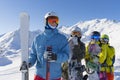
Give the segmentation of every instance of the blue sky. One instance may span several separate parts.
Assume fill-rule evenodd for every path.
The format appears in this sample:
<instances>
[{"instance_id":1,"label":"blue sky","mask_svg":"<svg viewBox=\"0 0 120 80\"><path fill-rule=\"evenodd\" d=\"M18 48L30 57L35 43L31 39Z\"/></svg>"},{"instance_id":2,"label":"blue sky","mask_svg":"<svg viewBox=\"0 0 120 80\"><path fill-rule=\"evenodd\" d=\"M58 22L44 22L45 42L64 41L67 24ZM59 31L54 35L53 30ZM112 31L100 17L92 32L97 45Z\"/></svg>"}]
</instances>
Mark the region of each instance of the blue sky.
<instances>
[{"instance_id":1,"label":"blue sky","mask_svg":"<svg viewBox=\"0 0 120 80\"><path fill-rule=\"evenodd\" d=\"M19 16L21 11L22 12L24 11L29 13L30 17L30 30L36 30L38 29L43 30L44 28L44 16L47 12L51 11L55 11L59 16L60 20L59 26L63 26L61 25L67 26L71 26L75 24L80 21L85 21L94 19L98 18L97 19L107 18L112 20L116 20L119 21L120 19L120 0L0 0L0 34L7 33L5 32L13 31L19 29L20 25L20 21Z\"/></svg>"}]
</instances>

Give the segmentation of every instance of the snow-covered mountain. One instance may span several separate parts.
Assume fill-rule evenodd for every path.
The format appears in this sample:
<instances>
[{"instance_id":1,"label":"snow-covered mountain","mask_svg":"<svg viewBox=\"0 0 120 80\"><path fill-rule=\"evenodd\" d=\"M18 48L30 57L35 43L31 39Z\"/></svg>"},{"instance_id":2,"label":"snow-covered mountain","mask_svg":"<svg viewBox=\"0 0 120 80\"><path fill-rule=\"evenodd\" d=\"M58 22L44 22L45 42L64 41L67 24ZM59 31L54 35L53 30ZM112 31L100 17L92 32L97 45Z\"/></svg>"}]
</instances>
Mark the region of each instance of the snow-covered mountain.
<instances>
[{"instance_id":1,"label":"snow-covered mountain","mask_svg":"<svg viewBox=\"0 0 120 80\"><path fill-rule=\"evenodd\" d=\"M114 21L115 20L100 19L95 19L93 20L81 22L78 22L78 23L70 27L61 27L60 30L65 33L70 34L72 28L74 28L76 26L80 27L82 31L82 36L83 34L82 39L82 41L86 43L89 41L91 32L94 31L98 31L102 34L100 35L104 34L108 34L110 38L110 42L112 46L113 45L117 51L118 52L120 52L119 49L120 51L120 43L119 45L120 38L118 36L120 33L120 22Z\"/></svg>"},{"instance_id":2,"label":"snow-covered mountain","mask_svg":"<svg viewBox=\"0 0 120 80\"><path fill-rule=\"evenodd\" d=\"M93 19L95 20L91 20L82 22L82 21L70 27L64 27L66 26L59 27L59 30L63 33L68 37L71 31L71 29L72 29L76 26L80 27L82 31L82 41L86 43L87 44L90 39L90 35L93 30L98 31L102 34L108 34L110 37L110 44L115 47L116 53L115 71L115 80L120 80L120 63L119 65L120 57L120 36L119 38L120 30L120 22L114 21L116 20L100 19ZM3 77L4 76L6 75L4 75L5 73L1 71L5 70L6 72L6 69L10 69L10 67L14 67L12 66L13 64L14 66L15 67L19 65L18 63L20 63L20 41L19 30L14 31L10 32L9 32L5 34L1 35L0 34L0 79L5 80L5 79L8 80L7 79ZM30 31L29 40L30 40L29 47L31 46L31 42L32 42L34 37L40 33L42 32L38 30L36 31ZM16 79L12 78L10 79L18 80L18 76ZM2 74L3 76L1 77ZM7 76L9 76L8 74Z\"/></svg>"},{"instance_id":3,"label":"snow-covered mountain","mask_svg":"<svg viewBox=\"0 0 120 80\"><path fill-rule=\"evenodd\" d=\"M9 32L5 34L0 37L0 44L1 48L9 49L13 49L17 50L20 49L20 37L19 30L14 31L10 32ZM35 36L41 32L40 30L35 30L37 31L33 31L31 32L30 30L29 34L30 33L29 37L30 35L29 39L30 37L29 41L30 39L30 45L31 43L34 38L34 36Z\"/></svg>"},{"instance_id":4,"label":"snow-covered mountain","mask_svg":"<svg viewBox=\"0 0 120 80\"><path fill-rule=\"evenodd\" d=\"M0 61L1 59L1 58L4 59L4 65L3 64L3 62L0 62L0 67L2 64L2 66L9 64L8 63L8 61L11 62L5 57L15 56L13 55L20 53L20 36L19 31L21 30L15 30L17 31L12 31L5 34L0 37ZM41 31L39 30L35 30L37 31L30 31L29 34L30 32L29 39L29 47L30 47L32 42L34 38L37 34L41 33ZM3 57L4 55L4 58Z\"/></svg>"}]
</instances>

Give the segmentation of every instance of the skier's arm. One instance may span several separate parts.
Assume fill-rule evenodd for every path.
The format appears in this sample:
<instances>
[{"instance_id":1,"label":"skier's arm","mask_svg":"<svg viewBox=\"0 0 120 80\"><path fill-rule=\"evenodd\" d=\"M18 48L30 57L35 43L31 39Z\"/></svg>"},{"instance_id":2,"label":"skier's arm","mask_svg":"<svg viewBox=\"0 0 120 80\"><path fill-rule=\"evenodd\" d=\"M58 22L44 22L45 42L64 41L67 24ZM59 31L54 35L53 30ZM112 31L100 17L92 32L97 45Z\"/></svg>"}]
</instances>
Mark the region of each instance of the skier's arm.
<instances>
[{"instance_id":1,"label":"skier's arm","mask_svg":"<svg viewBox=\"0 0 120 80\"><path fill-rule=\"evenodd\" d=\"M78 45L78 49L77 47L78 51L77 49L78 53L75 53L77 57L77 59L82 60L85 56L85 44L81 42L80 41L80 45Z\"/></svg>"},{"instance_id":2,"label":"skier's arm","mask_svg":"<svg viewBox=\"0 0 120 80\"><path fill-rule=\"evenodd\" d=\"M66 38L64 39L66 40L62 40L62 46L60 50L57 54L57 61L55 62L63 63L61 62L65 62L69 59L70 49L69 44Z\"/></svg>"},{"instance_id":3,"label":"skier's arm","mask_svg":"<svg viewBox=\"0 0 120 80\"><path fill-rule=\"evenodd\" d=\"M86 52L85 44L83 42L81 46L82 46L81 52L82 54L82 58L85 58ZM81 54L80 53L80 55L81 55Z\"/></svg>"},{"instance_id":4,"label":"skier's arm","mask_svg":"<svg viewBox=\"0 0 120 80\"><path fill-rule=\"evenodd\" d=\"M34 65L36 61L37 57L35 45L35 41L33 41L33 42L30 55L29 54L29 59L30 67Z\"/></svg>"},{"instance_id":5,"label":"skier's arm","mask_svg":"<svg viewBox=\"0 0 120 80\"><path fill-rule=\"evenodd\" d=\"M108 66L111 66L113 64L113 60L112 60L115 55L115 51L114 47L110 46L109 46L107 50L109 51L106 51L110 54L108 56L110 57L108 57L106 62Z\"/></svg>"},{"instance_id":6,"label":"skier's arm","mask_svg":"<svg viewBox=\"0 0 120 80\"><path fill-rule=\"evenodd\" d=\"M88 48L89 44L88 46L87 44L86 49L85 59L88 60L90 57L88 50Z\"/></svg>"},{"instance_id":7,"label":"skier's arm","mask_svg":"<svg viewBox=\"0 0 120 80\"><path fill-rule=\"evenodd\" d=\"M99 55L98 54L99 58L99 62L100 64L104 63L105 59L106 61L107 51L107 47L109 47L105 44L102 44L101 50L102 49Z\"/></svg>"}]
</instances>

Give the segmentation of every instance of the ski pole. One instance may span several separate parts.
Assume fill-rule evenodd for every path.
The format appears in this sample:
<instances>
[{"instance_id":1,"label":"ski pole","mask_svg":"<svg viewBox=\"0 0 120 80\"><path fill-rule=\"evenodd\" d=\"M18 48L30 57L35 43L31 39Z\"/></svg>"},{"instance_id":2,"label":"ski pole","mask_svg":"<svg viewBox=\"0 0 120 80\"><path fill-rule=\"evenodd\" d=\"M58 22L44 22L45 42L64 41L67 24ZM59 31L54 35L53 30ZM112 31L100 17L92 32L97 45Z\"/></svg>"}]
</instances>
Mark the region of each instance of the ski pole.
<instances>
[{"instance_id":1,"label":"ski pole","mask_svg":"<svg viewBox=\"0 0 120 80\"><path fill-rule=\"evenodd\" d=\"M46 80L50 80L50 63L48 59L47 58L46 67ZM47 46L47 50L45 51L49 52L47 53L52 52L52 46Z\"/></svg>"}]
</instances>

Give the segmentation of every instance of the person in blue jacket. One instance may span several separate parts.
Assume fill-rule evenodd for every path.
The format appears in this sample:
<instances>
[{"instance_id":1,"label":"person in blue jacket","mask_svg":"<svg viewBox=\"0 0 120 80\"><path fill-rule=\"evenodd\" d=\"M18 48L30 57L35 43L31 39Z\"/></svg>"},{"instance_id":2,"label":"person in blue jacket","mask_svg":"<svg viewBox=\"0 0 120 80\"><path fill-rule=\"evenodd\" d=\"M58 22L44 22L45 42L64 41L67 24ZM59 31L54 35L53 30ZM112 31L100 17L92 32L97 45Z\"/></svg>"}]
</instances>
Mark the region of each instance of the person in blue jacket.
<instances>
[{"instance_id":1,"label":"person in blue jacket","mask_svg":"<svg viewBox=\"0 0 120 80\"><path fill-rule=\"evenodd\" d=\"M67 38L57 30L57 27L59 22L59 18L56 14L55 12L48 12L45 16L45 29L43 33L38 35L34 40L32 45L31 52L29 56L29 66L32 67L36 62L36 72L34 80L47 80L46 78L50 77L49 78L49 80L61 80L61 72L62 74L61 65L62 63L67 61L69 59L69 55L70 51ZM49 76L45 76L48 74L49 71Z\"/></svg>"}]
</instances>

